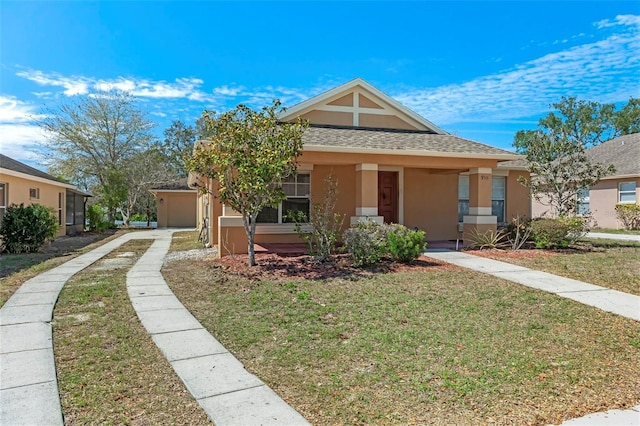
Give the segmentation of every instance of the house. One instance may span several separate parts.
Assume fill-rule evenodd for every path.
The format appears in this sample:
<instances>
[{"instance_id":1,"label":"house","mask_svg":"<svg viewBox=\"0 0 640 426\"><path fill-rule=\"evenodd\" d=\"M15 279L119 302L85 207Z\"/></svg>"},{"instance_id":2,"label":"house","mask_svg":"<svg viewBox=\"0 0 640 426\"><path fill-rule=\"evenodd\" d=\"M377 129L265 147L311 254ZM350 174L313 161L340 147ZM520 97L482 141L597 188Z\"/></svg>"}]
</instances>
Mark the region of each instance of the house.
<instances>
[{"instance_id":1,"label":"house","mask_svg":"<svg viewBox=\"0 0 640 426\"><path fill-rule=\"evenodd\" d=\"M56 236L71 235L84 231L86 198L91 196L91 194L81 191L77 187L2 154L0 154L0 223L7 207L12 204L27 204L37 203L54 209L58 217L59 229Z\"/></svg>"},{"instance_id":2,"label":"house","mask_svg":"<svg viewBox=\"0 0 640 426\"><path fill-rule=\"evenodd\" d=\"M150 190L156 199L157 203L157 224L158 228L171 228L175 227L182 228L196 228L197 224L197 190L190 188L187 184L187 177L181 180L173 183L157 186Z\"/></svg>"},{"instance_id":3,"label":"house","mask_svg":"<svg viewBox=\"0 0 640 426\"><path fill-rule=\"evenodd\" d=\"M288 223L287 212L291 210L309 211L311 202L319 202L323 197L325 180L331 173L338 181L337 211L346 217L344 227L369 219L379 222L398 223L426 230L427 240L456 240L464 235L467 242L474 231L495 230L499 222L505 222L517 215L530 215L529 191L518 182L518 177L527 171L499 167L500 162L523 158L514 153L452 135L448 133L361 79L357 78L288 109L279 117L284 123L299 117L309 120L310 126L303 135L303 153L298 159L298 173L283 183L287 198L276 208L266 208L257 219L256 244L301 242L292 223ZM220 255L247 252L247 241L241 218L230 207L221 205L211 194L215 192L215 183L193 174L189 177L190 187L207 187L209 194L198 195L198 224L206 220L208 240L218 245Z\"/></svg>"},{"instance_id":4,"label":"house","mask_svg":"<svg viewBox=\"0 0 640 426\"><path fill-rule=\"evenodd\" d=\"M624 227L616 218L615 205L621 203L638 204L640 199L640 133L635 133L613 139L588 149L586 153L590 161L606 165L614 165L616 171L614 175L603 178L597 184L590 188L585 188L579 195L578 213L590 213L597 227L618 229ZM532 210L534 217L542 215L549 206L544 206L533 200Z\"/></svg>"}]
</instances>

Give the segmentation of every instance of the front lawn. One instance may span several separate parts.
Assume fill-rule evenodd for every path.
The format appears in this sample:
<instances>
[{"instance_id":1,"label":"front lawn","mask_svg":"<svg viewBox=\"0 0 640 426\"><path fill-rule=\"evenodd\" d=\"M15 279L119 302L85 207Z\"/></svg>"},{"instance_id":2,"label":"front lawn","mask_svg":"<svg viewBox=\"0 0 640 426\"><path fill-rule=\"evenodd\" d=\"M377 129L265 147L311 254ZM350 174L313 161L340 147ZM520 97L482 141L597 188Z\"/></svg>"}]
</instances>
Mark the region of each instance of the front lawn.
<instances>
[{"instance_id":1,"label":"front lawn","mask_svg":"<svg viewBox=\"0 0 640 426\"><path fill-rule=\"evenodd\" d=\"M640 402L640 325L634 321L486 275L440 264L397 272L364 273L326 279L276 278L268 273L234 272L212 259L168 262L163 270L164 277L183 303L223 345L237 356L247 369L260 377L313 424L477 424L481 423L548 424L606 409L632 406Z\"/></svg>"},{"instance_id":2,"label":"front lawn","mask_svg":"<svg viewBox=\"0 0 640 426\"><path fill-rule=\"evenodd\" d=\"M204 412L179 379L164 356L139 321L129 299L126 287L126 273L152 243L148 240L133 240L124 244L100 261L77 274L66 283L55 306L53 326L53 344L61 402L66 424L102 424L147 425L170 424L197 425L210 424Z\"/></svg>"},{"instance_id":3,"label":"front lawn","mask_svg":"<svg viewBox=\"0 0 640 426\"><path fill-rule=\"evenodd\" d=\"M628 230L622 229L602 228L594 228L591 232L602 233L623 234L640 235L640 230Z\"/></svg>"},{"instance_id":4,"label":"front lawn","mask_svg":"<svg viewBox=\"0 0 640 426\"><path fill-rule=\"evenodd\" d=\"M509 251L491 250L472 251L468 253L484 256L530 268L543 271L636 295L640 295L640 242L599 239L589 239L581 242L582 249Z\"/></svg>"},{"instance_id":5,"label":"front lawn","mask_svg":"<svg viewBox=\"0 0 640 426\"><path fill-rule=\"evenodd\" d=\"M102 233L84 233L77 236L65 236L57 238L54 242L46 244L41 250L35 253L12 254L6 253L0 254L0 308L24 282L40 274L56 267L74 258L118 237L128 231L119 231L109 230Z\"/></svg>"}]
</instances>

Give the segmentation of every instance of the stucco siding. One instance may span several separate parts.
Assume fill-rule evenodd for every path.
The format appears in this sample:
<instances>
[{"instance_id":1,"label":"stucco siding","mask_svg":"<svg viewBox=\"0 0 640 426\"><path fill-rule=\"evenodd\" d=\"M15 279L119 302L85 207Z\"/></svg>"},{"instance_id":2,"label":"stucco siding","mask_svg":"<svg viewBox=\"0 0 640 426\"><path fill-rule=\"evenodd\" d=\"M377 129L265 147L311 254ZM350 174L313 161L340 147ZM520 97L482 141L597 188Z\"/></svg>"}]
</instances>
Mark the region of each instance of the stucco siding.
<instances>
[{"instance_id":1,"label":"stucco siding","mask_svg":"<svg viewBox=\"0 0 640 426\"><path fill-rule=\"evenodd\" d=\"M67 188L62 185L51 184L39 181L33 181L18 177L3 174L0 178L0 182L7 184L7 197L8 201L7 205L16 204L21 204L28 205L36 203L52 208L60 221L57 236L62 236L66 234L66 192ZM38 194L38 198L30 198L30 188L37 189ZM61 212L59 212L59 203L61 200ZM62 194L62 198L60 199L60 194Z\"/></svg>"},{"instance_id":2,"label":"stucco siding","mask_svg":"<svg viewBox=\"0 0 640 426\"><path fill-rule=\"evenodd\" d=\"M531 203L528 188L518 181L519 176L524 175L528 177L529 173L525 171L513 171L512 169L506 179L506 205L505 219L507 223L518 216L532 218Z\"/></svg>"},{"instance_id":3,"label":"stucco siding","mask_svg":"<svg viewBox=\"0 0 640 426\"><path fill-rule=\"evenodd\" d=\"M157 197L158 203L157 220L159 228L176 227L195 228L198 216L197 209L197 195L196 191L188 192L167 192L157 191Z\"/></svg>"},{"instance_id":4,"label":"stucco siding","mask_svg":"<svg viewBox=\"0 0 640 426\"><path fill-rule=\"evenodd\" d=\"M457 194L458 186L458 174L430 174L427 169L404 168L404 225L410 228L416 227L426 231L426 240L446 240L458 238L457 221L458 216L457 212L458 198Z\"/></svg>"},{"instance_id":5,"label":"stucco siding","mask_svg":"<svg viewBox=\"0 0 640 426\"><path fill-rule=\"evenodd\" d=\"M619 183L632 181L636 182L636 205L640 195L640 178L623 178L621 179L609 179L601 181L590 190L590 210L597 226L603 228L613 228L615 229L622 228L622 224L617 219L615 211L615 206L618 202L619 198L618 191Z\"/></svg>"}]
</instances>

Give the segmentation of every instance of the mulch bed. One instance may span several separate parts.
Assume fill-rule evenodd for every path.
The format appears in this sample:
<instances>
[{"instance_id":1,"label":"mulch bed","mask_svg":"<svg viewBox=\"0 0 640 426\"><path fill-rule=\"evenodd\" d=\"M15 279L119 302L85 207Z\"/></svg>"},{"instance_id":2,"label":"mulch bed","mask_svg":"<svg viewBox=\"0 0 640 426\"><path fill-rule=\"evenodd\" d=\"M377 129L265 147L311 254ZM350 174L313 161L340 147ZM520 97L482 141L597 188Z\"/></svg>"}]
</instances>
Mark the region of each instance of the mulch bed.
<instances>
[{"instance_id":1,"label":"mulch bed","mask_svg":"<svg viewBox=\"0 0 640 426\"><path fill-rule=\"evenodd\" d=\"M248 278L256 280L265 279L293 279L324 280L333 278L352 279L371 277L378 273L436 270L455 269L458 267L423 256L410 264L404 264L385 259L372 266L366 267L356 267L352 264L350 255L346 254L335 255L331 261L320 263L311 255L292 255L266 254L257 253L256 258L256 266L248 267L248 255L238 255L228 256L212 261L226 271Z\"/></svg>"}]
</instances>

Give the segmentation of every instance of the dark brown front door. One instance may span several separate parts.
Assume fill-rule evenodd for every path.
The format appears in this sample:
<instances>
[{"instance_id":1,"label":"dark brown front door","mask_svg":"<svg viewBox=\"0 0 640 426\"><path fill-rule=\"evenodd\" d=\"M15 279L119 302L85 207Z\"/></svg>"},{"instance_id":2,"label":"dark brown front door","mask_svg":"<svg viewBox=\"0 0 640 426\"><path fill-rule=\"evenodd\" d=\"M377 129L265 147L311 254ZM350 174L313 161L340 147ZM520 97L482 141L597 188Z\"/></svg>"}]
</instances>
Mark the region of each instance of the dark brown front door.
<instances>
[{"instance_id":1,"label":"dark brown front door","mask_svg":"<svg viewBox=\"0 0 640 426\"><path fill-rule=\"evenodd\" d=\"M392 172L380 171L378 174L378 212L379 216L384 216L384 223L398 223L398 172Z\"/></svg>"}]
</instances>

